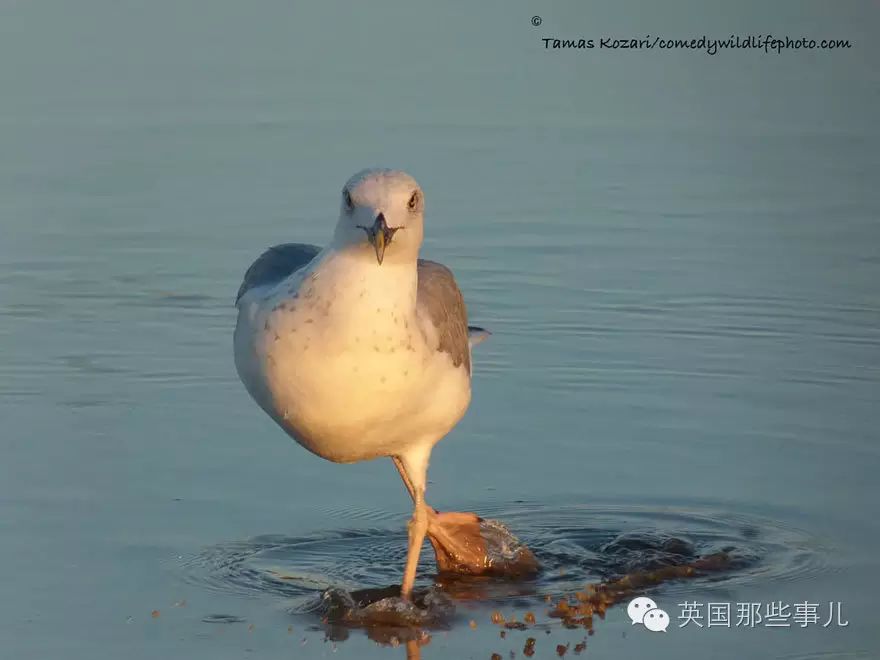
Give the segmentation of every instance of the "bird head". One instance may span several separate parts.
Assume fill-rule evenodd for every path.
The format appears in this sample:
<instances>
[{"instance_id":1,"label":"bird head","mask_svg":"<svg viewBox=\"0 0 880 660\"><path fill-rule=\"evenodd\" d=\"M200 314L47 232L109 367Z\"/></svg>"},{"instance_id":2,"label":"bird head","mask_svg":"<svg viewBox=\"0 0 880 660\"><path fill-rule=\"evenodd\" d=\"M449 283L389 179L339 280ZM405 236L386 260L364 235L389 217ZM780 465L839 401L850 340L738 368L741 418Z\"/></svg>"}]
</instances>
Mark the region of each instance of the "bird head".
<instances>
[{"instance_id":1,"label":"bird head","mask_svg":"<svg viewBox=\"0 0 880 660\"><path fill-rule=\"evenodd\" d=\"M417 259L423 236L423 222L424 202L422 190L414 179L404 172L384 169L367 169L352 176L343 188L339 219L333 240L336 247L350 249L370 257L379 265L388 262L413 262Z\"/></svg>"}]
</instances>

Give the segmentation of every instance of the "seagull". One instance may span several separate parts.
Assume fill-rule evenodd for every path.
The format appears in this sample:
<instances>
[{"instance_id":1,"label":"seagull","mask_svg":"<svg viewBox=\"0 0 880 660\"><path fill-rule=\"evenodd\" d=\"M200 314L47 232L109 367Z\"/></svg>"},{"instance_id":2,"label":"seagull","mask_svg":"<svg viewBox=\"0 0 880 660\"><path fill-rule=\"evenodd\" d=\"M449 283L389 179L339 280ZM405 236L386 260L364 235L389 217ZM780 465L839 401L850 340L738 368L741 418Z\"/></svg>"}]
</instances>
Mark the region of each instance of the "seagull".
<instances>
[{"instance_id":1,"label":"seagull","mask_svg":"<svg viewBox=\"0 0 880 660\"><path fill-rule=\"evenodd\" d=\"M370 168L353 175L342 189L339 217L331 240L324 248L292 242L268 248L247 270L237 296L238 317L233 339L236 370L251 397L287 434L312 453L337 464L391 457L414 504L408 527L408 547L400 597L411 600L419 556L426 534L441 569L474 574L488 571L491 562L480 527L483 520L472 513L438 512L424 502L431 449L463 418L471 399L471 347L489 336L487 330L469 325L465 303L451 271L440 263L419 258L424 229L424 195L417 181L403 171Z\"/></svg>"}]
</instances>

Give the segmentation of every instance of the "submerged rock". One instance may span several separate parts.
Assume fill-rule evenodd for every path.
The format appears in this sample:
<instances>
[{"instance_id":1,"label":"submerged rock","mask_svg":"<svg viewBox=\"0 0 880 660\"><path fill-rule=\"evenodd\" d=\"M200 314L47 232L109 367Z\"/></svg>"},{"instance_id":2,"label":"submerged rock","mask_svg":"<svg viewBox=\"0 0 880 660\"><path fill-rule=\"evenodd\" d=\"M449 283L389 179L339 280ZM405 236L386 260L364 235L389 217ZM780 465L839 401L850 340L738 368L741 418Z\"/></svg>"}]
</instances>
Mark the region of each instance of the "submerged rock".
<instances>
[{"instance_id":1,"label":"submerged rock","mask_svg":"<svg viewBox=\"0 0 880 660\"><path fill-rule=\"evenodd\" d=\"M401 598L399 586L378 589L367 589L350 592L342 589L332 588L324 592L318 609L327 623L363 627L381 626L396 627L441 627L451 620L455 612L455 607L451 598L435 587L414 591L412 601Z\"/></svg>"}]
</instances>

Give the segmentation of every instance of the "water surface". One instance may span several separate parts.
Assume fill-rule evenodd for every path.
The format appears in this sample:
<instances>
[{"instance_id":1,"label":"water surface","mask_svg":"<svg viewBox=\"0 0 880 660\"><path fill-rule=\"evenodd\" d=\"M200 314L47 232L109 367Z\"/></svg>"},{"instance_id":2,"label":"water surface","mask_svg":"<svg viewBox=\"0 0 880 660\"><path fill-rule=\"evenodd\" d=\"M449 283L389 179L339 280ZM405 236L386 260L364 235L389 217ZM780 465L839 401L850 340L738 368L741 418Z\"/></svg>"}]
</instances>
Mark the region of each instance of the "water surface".
<instances>
[{"instance_id":1,"label":"water surface","mask_svg":"<svg viewBox=\"0 0 880 660\"><path fill-rule=\"evenodd\" d=\"M325 587L359 588L394 584L402 571L408 500L390 462L333 466L296 447L247 397L232 364L233 297L245 268L266 245L290 240L322 243L331 234L340 186L352 172L369 165L401 166L416 175L427 194L427 255L454 268L474 320L495 334L477 350L472 410L434 453L427 500L441 510L465 509L502 519L536 551L548 569L536 581L459 600L455 618L421 650L424 658L508 656L536 636L536 657L552 657L557 643L577 644L585 634L547 618L543 596L567 593L632 568L610 542L631 533L680 538L700 553L730 546L742 561L724 575L661 585L649 593L676 621L665 636L631 626L624 607L612 607L587 642L587 657L874 658L880 651L874 612L877 559L877 394L880 389L880 191L876 5L787 2L708 9L701 3L511 3L410 5L391 1L355 8L305 8L277 2L39 2L0 3L0 579L0 645L6 658L404 657L355 630L346 641L329 641L309 605ZM854 49L832 53L545 53L540 36L569 33L727 35L732 31L798 33L853 39ZM678 629L679 602L842 602L849 627ZM511 616L534 610L540 627L501 636L489 619L496 608Z\"/></svg>"}]
</instances>

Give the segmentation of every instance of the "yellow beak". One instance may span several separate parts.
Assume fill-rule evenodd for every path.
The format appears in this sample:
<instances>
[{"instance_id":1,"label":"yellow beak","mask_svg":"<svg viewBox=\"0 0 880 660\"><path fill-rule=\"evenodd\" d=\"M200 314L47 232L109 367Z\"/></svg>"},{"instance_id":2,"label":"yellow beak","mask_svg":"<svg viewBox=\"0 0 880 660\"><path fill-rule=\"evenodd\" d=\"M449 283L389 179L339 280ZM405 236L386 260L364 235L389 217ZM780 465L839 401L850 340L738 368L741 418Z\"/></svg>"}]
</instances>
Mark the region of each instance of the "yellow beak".
<instances>
[{"instance_id":1,"label":"yellow beak","mask_svg":"<svg viewBox=\"0 0 880 660\"><path fill-rule=\"evenodd\" d=\"M358 227L364 230L370 243L374 247L378 263L382 265L386 248L391 242L394 235L399 228L388 227L384 215L381 211L377 216L373 225L369 227L358 225Z\"/></svg>"}]
</instances>

